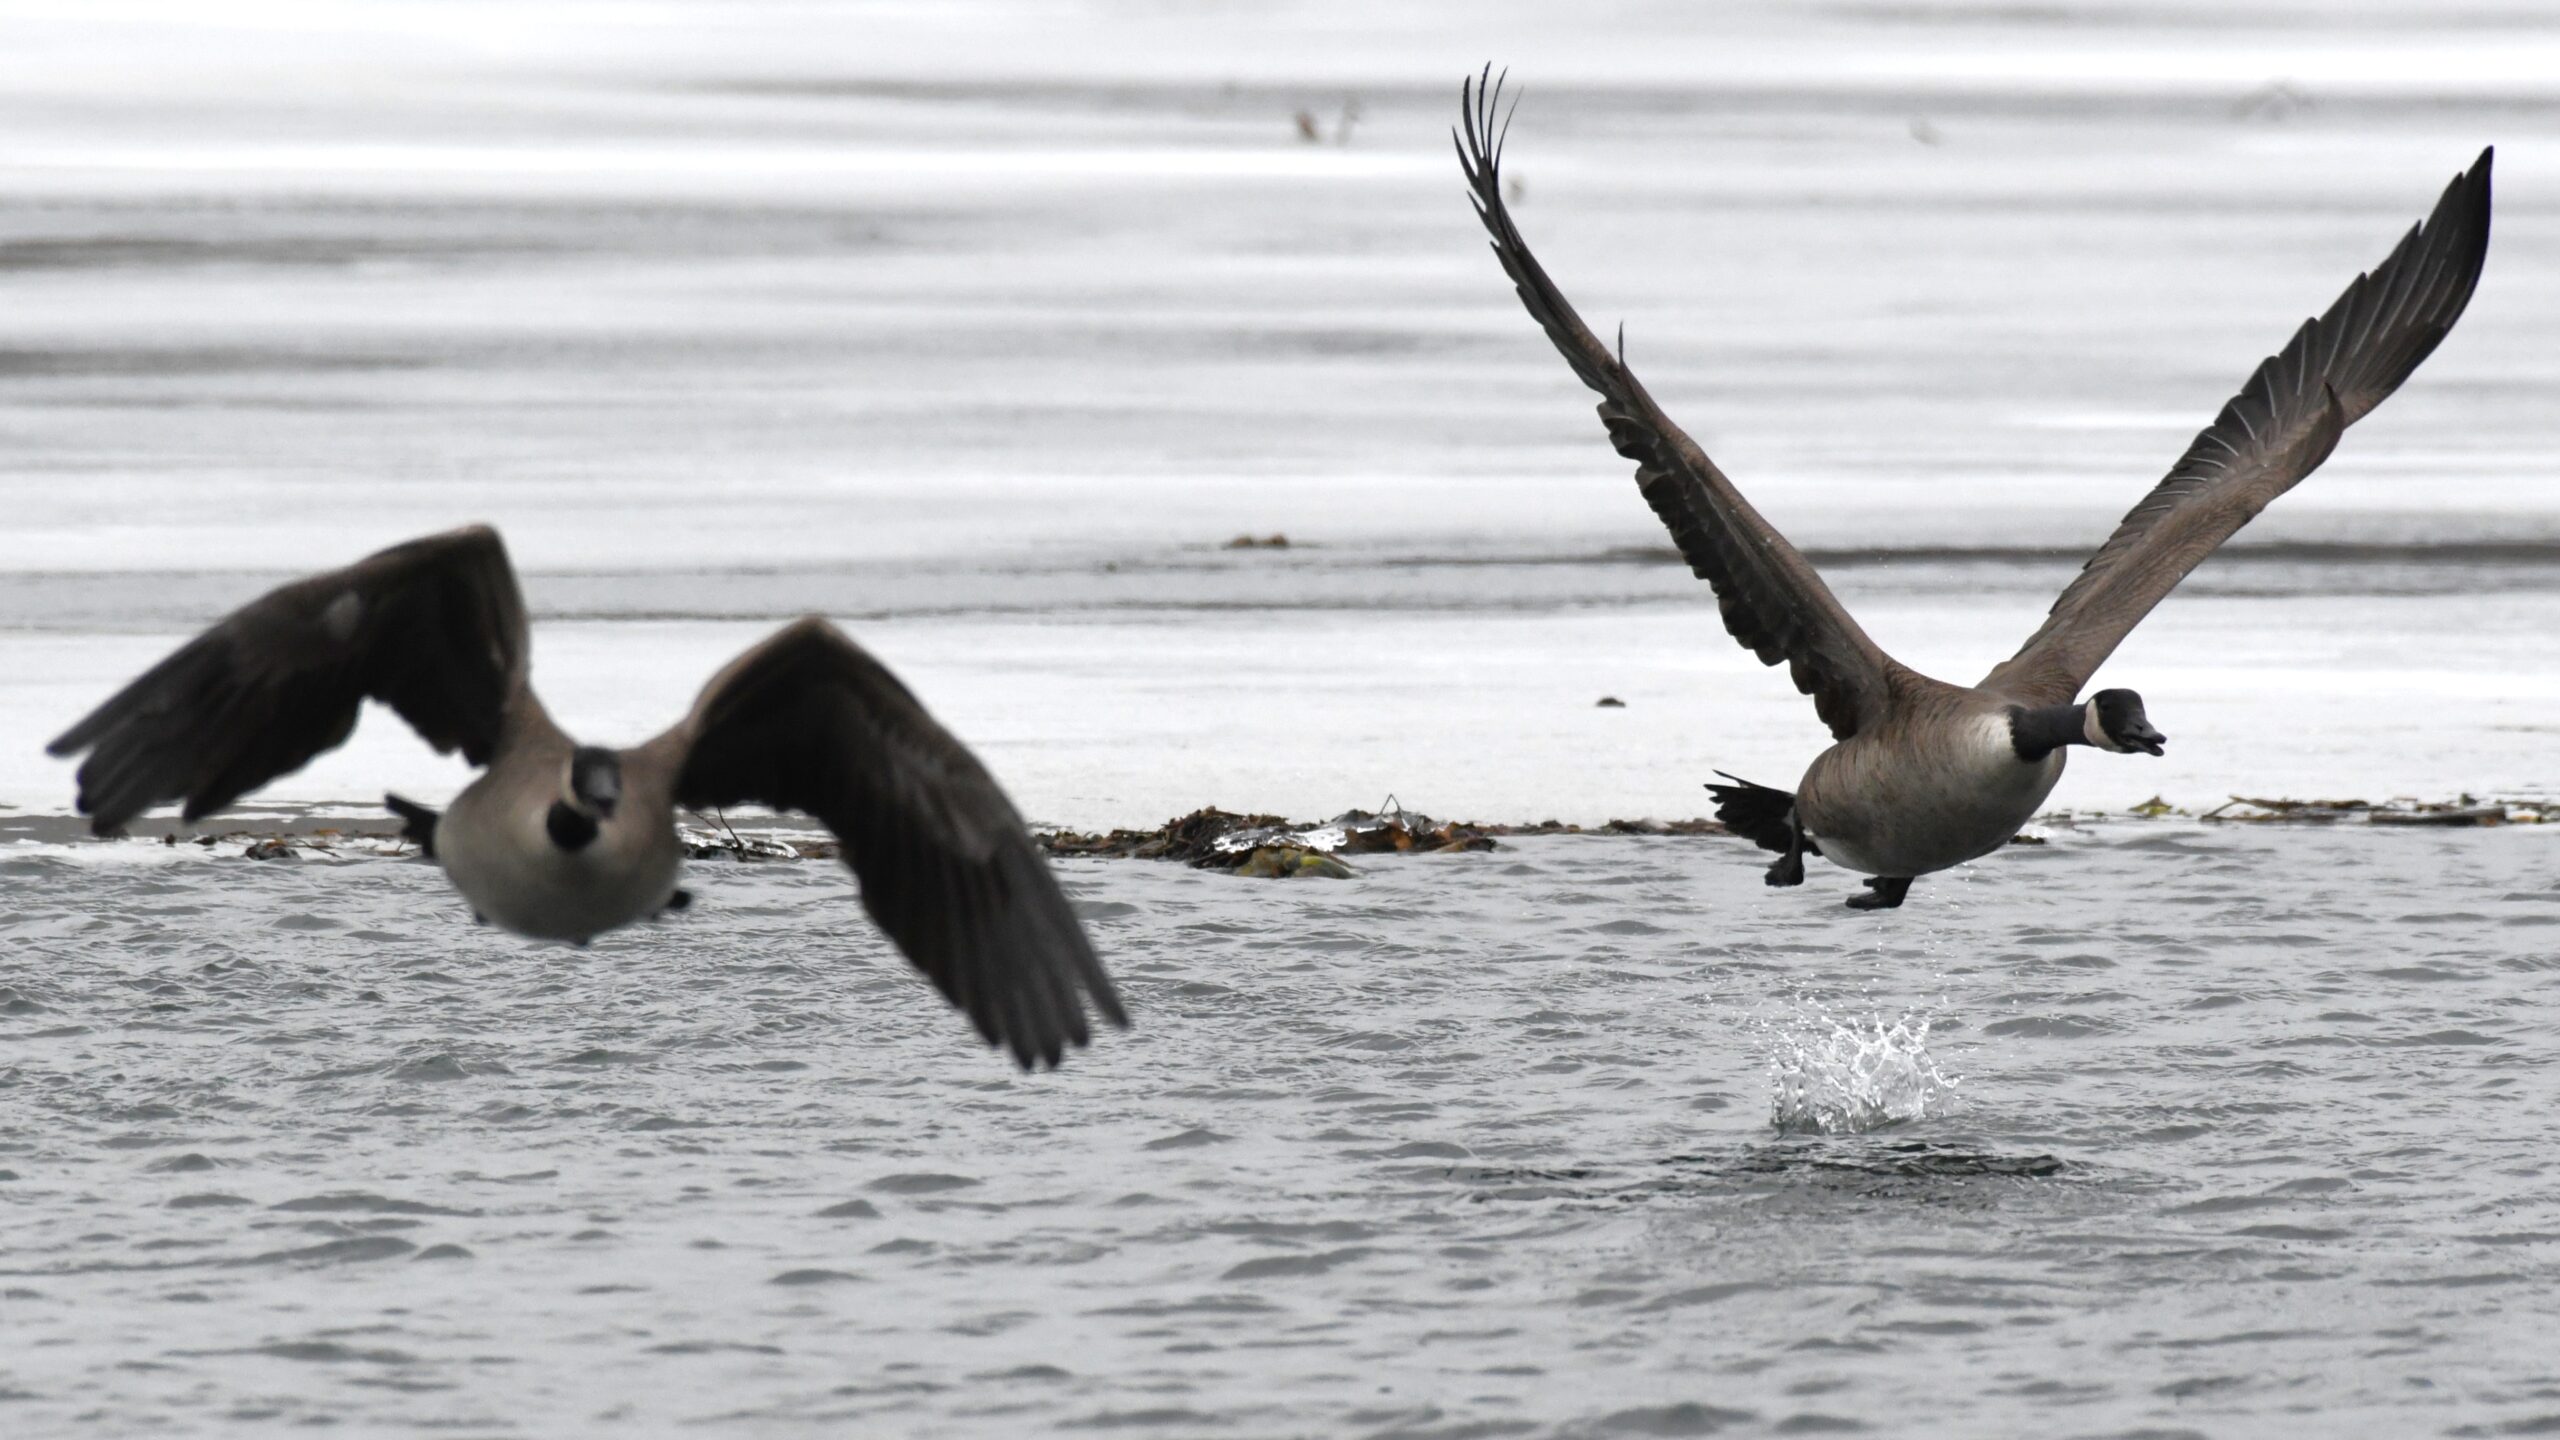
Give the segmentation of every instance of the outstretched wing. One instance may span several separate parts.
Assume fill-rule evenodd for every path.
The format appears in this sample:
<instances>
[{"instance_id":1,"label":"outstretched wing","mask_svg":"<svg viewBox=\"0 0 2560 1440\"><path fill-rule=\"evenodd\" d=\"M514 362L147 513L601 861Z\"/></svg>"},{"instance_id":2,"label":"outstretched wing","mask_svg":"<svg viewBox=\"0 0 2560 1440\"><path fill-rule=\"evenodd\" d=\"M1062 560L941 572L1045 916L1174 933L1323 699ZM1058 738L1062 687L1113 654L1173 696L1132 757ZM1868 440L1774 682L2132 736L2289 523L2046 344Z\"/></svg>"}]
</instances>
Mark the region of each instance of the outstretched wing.
<instances>
[{"instance_id":1,"label":"outstretched wing","mask_svg":"<svg viewBox=\"0 0 2560 1440\"><path fill-rule=\"evenodd\" d=\"M485 765L495 747L507 702L523 681L528 644L525 611L508 558L495 530L473 527L404 543L346 567L285 585L234 612L139 677L49 744L57 757L93 751L78 772L78 807L99 835L112 834L154 804L183 800L186 820L198 819L345 741L367 697L388 703L441 753L460 749L470 764Z\"/></svg>"},{"instance_id":2,"label":"outstretched wing","mask_svg":"<svg viewBox=\"0 0 2560 1440\"><path fill-rule=\"evenodd\" d=\"M1013 805L970 751L938 723L885 667L822 618L796 621L731 663L706 687L688 719L651 745L674 747L677 803L699 809L750 803L811 814L837 835L872 919L991 1044L1005 1045L1023 1067L1058 1063L1067 1044L1087 1044L1086 1003L1117 1027L1129 1023L1110 980Z\"/></svg>"},{"instance_id":3,"label":"outstretched wing","mask_svg":"<svg viewBox=\"0 0 2560 1440\"><path fill-rule=\"evenodd\" d=\"M2261 365L2163 480L2135 506L2054 604L2048 619L2014 657L1993 670L1982 684L2032 702L2070 701L2123 639L2189 572L2265 507L2323 463L2347 427L2385 400L2443 340L2465 308L2481 273L2490 230L2492 150L2484 150L2474 166L2451 181L2429 217L2410 231L2377 269L2357 277L2325 313L2304 323L2284 348Z\"/></svg>"},{"instance_id":4,"label":"outstretched wing","mask_svg":"<svg viewBox=\"0 0 2560 1440\"><path fill-rule=\"evenodd\" d=\"M1882 717L1899 667L1866 635L1803 556L1756 512L1691 438L1665 417L1624 362L1590 332L1535 259L1506 209L1500 169L1502 141L1496 129L1500 82L1462 84L1462 124L1457 147L1477 213L1492 237L1492 247L1523 302L1580 379L1603 398L1597 408L1617 452L1636 463L1639 487L1696 575L1711 583L1727 630L1766 665L1784 661L1797 688L1810 696L1835 737L1844 739Z\"/></svg>"}]
</instances>

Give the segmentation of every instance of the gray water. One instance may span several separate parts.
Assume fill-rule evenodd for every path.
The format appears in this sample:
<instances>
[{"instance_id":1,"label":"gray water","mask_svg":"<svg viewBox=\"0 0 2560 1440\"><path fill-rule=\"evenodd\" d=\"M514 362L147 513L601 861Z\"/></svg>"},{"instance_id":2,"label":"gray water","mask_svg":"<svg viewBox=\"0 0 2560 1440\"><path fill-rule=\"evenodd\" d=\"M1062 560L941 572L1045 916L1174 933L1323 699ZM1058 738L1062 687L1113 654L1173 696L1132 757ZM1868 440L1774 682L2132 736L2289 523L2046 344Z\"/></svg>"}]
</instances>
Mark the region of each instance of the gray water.
<instances>
[{"instance_id":1,"label":"gray water","mask_svg":"<svg viewBox=\"0 0 2560 1440\"><path fill-rule=\"evenodd\" d=\"M1138 1027L1027 1079L982 1050L863 924L834 865L697 863L695 913L575 951L473 929L431 866L389 859L259 863L146 843L28 852L0 866L12 967L0 1004L0 1240L11 1434L270 1433L311 1422L363 1434L753 1433L1553 1436L1820 1433L2079 1435L2506 1434L2560 1425L2560 1192L2553 1175L2560 830L2309 832L2117 822L1925 881L1887 918L1840 909L1841 876L1774 893L1732 841L1554 836L1488 854L1368 862L1354 882L1254 882L1147 862L1067 862L1063 877L1120 979Z\"/></svg>"}]
</instances>

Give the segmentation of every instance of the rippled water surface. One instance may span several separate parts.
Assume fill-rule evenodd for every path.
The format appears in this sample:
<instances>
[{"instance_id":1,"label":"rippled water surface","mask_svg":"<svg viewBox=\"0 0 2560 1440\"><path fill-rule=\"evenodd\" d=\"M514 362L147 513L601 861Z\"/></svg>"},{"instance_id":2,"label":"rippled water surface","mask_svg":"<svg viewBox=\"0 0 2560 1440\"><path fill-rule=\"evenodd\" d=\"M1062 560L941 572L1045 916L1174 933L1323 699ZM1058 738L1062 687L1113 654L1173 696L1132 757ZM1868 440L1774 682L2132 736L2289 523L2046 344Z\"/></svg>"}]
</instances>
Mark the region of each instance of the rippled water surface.
<instances>
[{"instance_id":1,"label":"rippled water surface","mask_svg":"<svg viewBox=\"0 0 2560 1440\"><path fill-rule=\"evenodd\" d=\"M0 1321L11 1433L272 1432L307 1421L363 1433L545 1434L714 1421L731 1433L1046 1433L1477 1436L1810 1433L2215 1434L2436 1434L2560 1425L2560 1207L2550 1123L2560 1099L2560 830L2271 832L2129 822L2071 832L1923 883L1897 915L1852 915L1836 871L1781 894L1733 842L1615 837L1529 838L1490 855L1371 861L1353 881L1254 882L1140 861L1063 865L1139 1021L1047 1076L1011 1074L858 921L849 883L831 864L696 864L697 910L575 951L474 929L429 865L389 859L256 863L193 847L28 845L0 865ZM1872 1041L1903 1023L1877 1067L1890 1088L1942 1072L1918 1118L1859 1133L1781 1133L1787 1067L1855 1058L1835 1024Z\"/></svg>"}]
</instances>

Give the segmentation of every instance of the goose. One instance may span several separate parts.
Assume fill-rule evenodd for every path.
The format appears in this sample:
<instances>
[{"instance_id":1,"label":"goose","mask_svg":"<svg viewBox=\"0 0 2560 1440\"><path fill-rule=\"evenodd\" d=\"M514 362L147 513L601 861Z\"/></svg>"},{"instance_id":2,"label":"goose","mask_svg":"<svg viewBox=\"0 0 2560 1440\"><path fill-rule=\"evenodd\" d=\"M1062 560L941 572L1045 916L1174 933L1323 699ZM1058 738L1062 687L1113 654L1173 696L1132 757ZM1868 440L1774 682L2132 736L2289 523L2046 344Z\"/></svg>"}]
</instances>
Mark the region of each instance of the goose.
<instances>
[{"instance_id":1,"label":"goose","mask_svg":"<svg viewBox=\"0 0 2560 1440\"><path fill-rule=\"evenodd\" d=\"M1475 209L1519 297L1582 382L1602 397L1598 410L1617 453L1636 463L1639 488L1695 573L1713 587L1727 631L1766 665L1784 664L1834 738L1791 792L1740 780L1709 786L1726 827L1779 855L1764 877L1771 886L1801 885L1808 854L1869 877L1848 906L1875 911L1901 905L1914 879L1985 855L2009 842L2057 784L2070 746L2162 755L2165 743L2136 691L2113 687L2076 699L2105 659L2180 580L2258 512L2321 465L2347 428L2387 398L2444 339L2472 296L2489 241L2492 147L2449 183L2429 217L2255 372L2159 483L2138 502L2074 578L2023 647L1970 687L1937 680L1897 663L1864 632L1802 555L1758 513L1698 445L1664 414L1623 360L1588 329L1531 253L1506 207L1500 168L1509 115L1497 115L1501 81L1487 71L1462 83L1462 117L1453 137Z\"/></svg>"},{"instance_id":2,"label":"goose","mask_svg":"<svg viewBox=\"0 0 2560 1440\"><path fill-rule=\"evenodd\" d=\"M529 684L529 625L515 575L497 531L479 525L397 544L346 567L297 580L249 602L145 672L49 744L56 757L79 756L77 807L98 836L114 835L152 806L180 800L191 823L346 741L367 698L387 704L440 754L456 751L482 771L441 813L394 795L385 800L475 913L520 936L577 942L686 905L674 811L752 803L814 815L839 839L869 916L989 1044L1004 1046L1023 1069L1057 1065L1066 1046L1088 1044L1087 1006L1118 1028L1129 1022L1110 980L1018 813L986 770L885 667L822 617L797 619L730 662L673 728L628 750L577 743L555 723Z\"/></svg>"}]
</instances>

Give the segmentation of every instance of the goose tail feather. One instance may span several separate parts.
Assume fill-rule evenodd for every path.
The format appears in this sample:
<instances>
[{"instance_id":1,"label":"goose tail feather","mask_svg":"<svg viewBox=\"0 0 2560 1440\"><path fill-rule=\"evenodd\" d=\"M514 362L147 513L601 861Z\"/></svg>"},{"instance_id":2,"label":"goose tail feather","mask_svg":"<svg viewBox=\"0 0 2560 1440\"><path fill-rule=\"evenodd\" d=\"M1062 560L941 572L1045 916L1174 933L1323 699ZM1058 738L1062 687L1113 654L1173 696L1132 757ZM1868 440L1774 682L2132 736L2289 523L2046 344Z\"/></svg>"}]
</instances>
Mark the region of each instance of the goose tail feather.
<instances>
[{"instance_id":1,"label":"goose tail feather","mask_svg":"<svg viewBox=\"0 0 2560 1440\"><path fill-rule=\"evenodd\" d=\"M1733 833L1747 838L1763 849L1784 853L1800 844L1805 853L1820 854L1818 847L1809 835L1799 842L1793 812L1795 800L1791 792L1766 787L1717 771L1730 784L1705 786L1717 802L1716 818Z\"/></svg>"}]
</instances>

